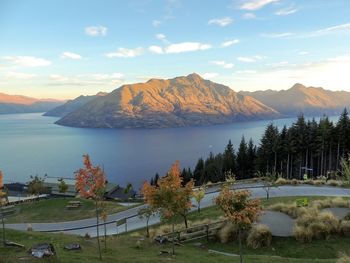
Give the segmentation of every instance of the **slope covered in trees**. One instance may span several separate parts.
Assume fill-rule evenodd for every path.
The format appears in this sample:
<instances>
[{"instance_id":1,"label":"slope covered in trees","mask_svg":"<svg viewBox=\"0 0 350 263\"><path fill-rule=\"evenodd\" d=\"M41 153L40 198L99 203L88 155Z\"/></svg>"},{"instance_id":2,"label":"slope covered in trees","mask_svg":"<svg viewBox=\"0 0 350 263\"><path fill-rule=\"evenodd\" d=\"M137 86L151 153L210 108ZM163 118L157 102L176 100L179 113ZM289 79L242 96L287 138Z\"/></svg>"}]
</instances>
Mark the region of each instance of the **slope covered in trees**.
<instances>
[{"instance_id":1,"label":"slope covered in trees","mask_svg":"<svg viewBox=\"0 0 350 263\"><path fill-rule=\"evenodd\" d=\"M290 179L301 179L306 172L310 178L315 178L321 176L333 177L340 174L341 166L341 159L347 156L350 152L350 119L346 108L335 123L331 122L327 116L323 116L318 122L314 119L310 120L306 120L303 115L300 115L295 123L290 127L285 126L280 130L272 123L267 126L258 145L254 145L252 138L247 142L243 136L237 150L235 150L230 140L222 153L216 154L210 153L206 159L200 158L197 162L193 171L189 168L182 171L182 176L186 182L193 178L197 186L209 182L213 183L225 180L227 175L233 173L237 179L246 179L255 177L259 174L271 174ZM152 178L151 182L155 184L159 177L157 174L156 178Z\"/></svg>"}]
</instances>

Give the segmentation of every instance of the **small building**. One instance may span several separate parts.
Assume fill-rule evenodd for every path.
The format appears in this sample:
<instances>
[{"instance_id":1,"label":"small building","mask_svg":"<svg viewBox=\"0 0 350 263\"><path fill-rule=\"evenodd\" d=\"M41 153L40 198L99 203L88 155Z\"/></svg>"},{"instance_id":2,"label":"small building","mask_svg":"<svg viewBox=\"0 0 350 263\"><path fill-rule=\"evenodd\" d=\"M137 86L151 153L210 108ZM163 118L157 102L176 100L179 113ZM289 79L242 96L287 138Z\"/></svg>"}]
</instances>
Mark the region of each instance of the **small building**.
<instances>
[{"instance_id":1,"label":"small building","mask_svg":"<svg viewBox=\"0 0 350 263\"><path fill-rule=\"evenodd\" d=\"M107 199L111 199L115 200L124 201L134 200L136 196L137 193L135 192L133 188L129 189L122 187L121 187L118 185L115 186L108 191L106 191L105 198Z\"/></svg>"}]
</instances>

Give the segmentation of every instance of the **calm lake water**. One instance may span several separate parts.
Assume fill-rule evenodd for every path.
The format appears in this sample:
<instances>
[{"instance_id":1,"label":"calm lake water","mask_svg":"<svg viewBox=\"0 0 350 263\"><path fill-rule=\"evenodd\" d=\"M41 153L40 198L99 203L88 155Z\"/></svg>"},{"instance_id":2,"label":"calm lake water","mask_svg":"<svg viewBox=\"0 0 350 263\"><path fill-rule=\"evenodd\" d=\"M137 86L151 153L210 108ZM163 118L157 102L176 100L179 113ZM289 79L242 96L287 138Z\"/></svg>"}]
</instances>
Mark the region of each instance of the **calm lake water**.
<instances>
[{"instance_id":1,"label":"calm lake water","mask_svg":"<svg viewBox=\"0 0 350 263\"><path fill-rule=\"evenodd\" d=\"M236 149L243 134L247 140L252 137L255 143L258 143L266 125L272 121L255 121L208 127L196 127L188 128L121 130L109 129L86 129L65 127L53 124L58 119L54 117L46 117L36 114L22 114L0 115L0 168L4 173L6 182L18 181L23 182L28 181L30 175L45 175L59 177L73 177L73 173L82 166L82 155L86 153L90 154L94 164L103 165L109 181L123 185L129 182L138 188L144 180L148 180L158 171L162 176L175 160L179 160L182 167L194 167L199 157L207 157L210 151L218 153L223 151L230 138ZM274 120L273 122L280 128L285 124L289 126L294 122L295 118ZM334 121L337 117L331 117Z\"/></svg>"}]
</instances>

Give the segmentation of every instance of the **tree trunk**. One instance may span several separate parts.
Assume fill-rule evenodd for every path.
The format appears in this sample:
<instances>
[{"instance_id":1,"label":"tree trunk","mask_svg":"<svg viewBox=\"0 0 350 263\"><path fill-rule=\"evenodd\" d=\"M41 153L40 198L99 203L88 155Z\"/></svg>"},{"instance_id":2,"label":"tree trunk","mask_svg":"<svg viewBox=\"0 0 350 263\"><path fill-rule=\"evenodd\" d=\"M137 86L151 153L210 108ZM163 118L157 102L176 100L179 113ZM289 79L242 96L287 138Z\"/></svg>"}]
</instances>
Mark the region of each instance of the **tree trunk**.
<instances>
[{"instance_id":1,"label":"tree trunk","mask_svg":"<svg viewBox=\"0 0 350 263\"><path fill-rule=\"evenodd\" d=\"M147 237L151 236L149 234L149 221L150 217L151 216L147 217L146 224L146 231Z\"/></svg>"},{"instance_id":2,"label":"tree trunk","mask_svg":"<svg viewBox=\"0 0 350 263\"><path fill-rule=\"evenodd\" d=\"M184 219L185 226L186 230L188 228L187 215L185 214L183 215L182 215Z\"/></svg>"},{"instance_id":3,"label":"tree trunk","mask_svg":"<svg viewBox=\"0 0 350 263\"><path fill-rule=\"evenodd\" d=\"M106 221L104 221L104 244L105 242L104 246L106 252L107 249L107 236L106 225Z\"/></svg>"},{"instance_id":4,"label":"tree trunk","mask_svg":"<svg viewBox=\"0 0 350 263\"><path fill-rule=\"evenodd\" d=\"M200 202L198 202L198 213L200 213Z\"/></svg>"},{"instance_id":5,"label":"tree trunk","mask_svg":"<svg viewBox=\"0 0 350 263\"><path fill-rule=\"evenodd\" d=\"M290 159L290 154L288 151L287 164L287 179L289 179L289 167L290 163L289 165Z\"/></svg>"},{"instance_id":6,"label":"tree trunk","mask_svg":"<svg viewBox=\"0 0 350 263\"><path fill-rule=\"evenodd\" d=\"M2 216L2 228L3 234L2 232L3 241L3 245L5 248L6 244L5 229L4 222L4 217L2 209L1 208Z\"/></svg>"},{"instance_id":7,"label":"tree trunk","mask_svg":"<svg viewBox=\"0 0 350 263\"><path fill-rule=\"evenodd\" d=\"M96 223L97 237L98 245L99 255L99 259L102 260L101 248L100 244L99 233L99 219L98 206L98 202L96 198L95 202L96 216Z\"/></svg>"},{"instance_id":8,"label":"tree trunk","mask_svg":"<svg viewBox=\"0 0 350 263\"><path fill-rule=\"evenodd\" d=\"M239 228L238 231L239 246L240 262L241 263L243 263L243 253L242 248L241 233L241 228Z\"/></svg>"},{"instance_id":9,"label":"tree trunk","mask_svg":"<svg viewBox=\"0 0 350 263\"><path fill-rule=\"evenodd\" d=\"M173 221L172 228L172 254L175 255L175 224Z\"/></svg>"}]
</instances>

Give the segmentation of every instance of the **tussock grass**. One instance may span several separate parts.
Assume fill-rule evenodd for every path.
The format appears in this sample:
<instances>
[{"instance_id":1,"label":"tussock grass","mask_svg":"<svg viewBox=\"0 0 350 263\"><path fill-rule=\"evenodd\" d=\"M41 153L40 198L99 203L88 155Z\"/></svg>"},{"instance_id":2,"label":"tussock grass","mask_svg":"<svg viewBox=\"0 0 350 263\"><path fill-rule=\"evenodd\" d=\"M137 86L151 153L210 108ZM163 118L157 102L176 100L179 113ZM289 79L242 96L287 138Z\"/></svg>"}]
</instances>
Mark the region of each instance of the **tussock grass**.
<instances>
[{"instance_id":1,"label":"tussock grass","mask_svg":"<svg viewBox=\"0 0 350 263\"><path fill-rule=\"evenodd\" d=\"M216 235L219 241L224 244L229 242L238 238L238 230L237 226L231 223L232 222L227 222L217 231L217 235Z\"/></svg>"},{"instance_id":2,"label":"tussock grass","mask_svg":"<svg viewBox=\"0 0 350 263\"><path fill-rule=\"evenodd\" d=\"M255 249L264 247L268 247L271 245L272 239L272 235L270 229L265 225L261 224L257 224L252 227L248 234L247 241L247 246L252 248Z\"/></svg>"},{"instance_id":3,"label":"tussock grass","mask_svg":"<svg viewBox=\"0 0 350 263\"><path fill-rule=\"evenodd\" d=\"M345 237L350 237L350 221L348 220L342 220L339 225L339 231L340 235L344 236Z\"/></svg>"},{"instance_id":4,"label":"tussock grass","mask_svg":"<svg viewBox=\"0 0 350 263\"><path fill-rule=\"evenodd\" d=\"M350 263L350 256L349 256L345 254L341 254L339 258L337 259L336 263Z\"/></svg>"}]
</instances>

